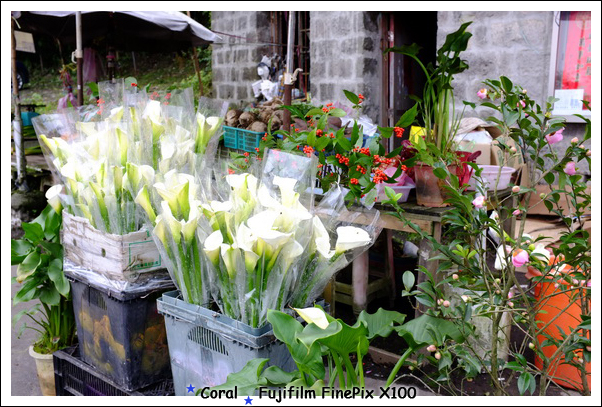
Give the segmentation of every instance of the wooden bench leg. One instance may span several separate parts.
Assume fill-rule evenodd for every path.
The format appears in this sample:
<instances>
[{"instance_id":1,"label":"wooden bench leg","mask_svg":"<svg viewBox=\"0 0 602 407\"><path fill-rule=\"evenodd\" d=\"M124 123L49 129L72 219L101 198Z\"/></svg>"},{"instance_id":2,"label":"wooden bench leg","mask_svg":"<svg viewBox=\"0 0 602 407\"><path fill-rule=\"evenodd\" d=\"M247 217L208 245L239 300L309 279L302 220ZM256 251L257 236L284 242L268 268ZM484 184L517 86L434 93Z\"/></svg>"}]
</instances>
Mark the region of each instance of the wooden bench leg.
<instances>
[{"instance_id":1,"label":"wooden bench leg","mask_svg":"<svg viewBox=\"0 0 602 407\"><path fill-rule=\"evenodd\" d=\"M397 292L395 278L395 267L393 245L393 232L391 229L387 229L386 232L387 245L388 263L387 268L388 273L388 277L390 281L390 288L389 305L392 309L394 307L395 299L398 294Z\"/></svg>"},{"instance_id":2,"label":"wooden bench leg","mask_svg":"<svg viewBox=\"0 0 602 407\"><path fill-rule=\"evenodd\" d=\"M425 267L434 277L436 283L442 279L437 272L439 261L437 260L430 260L437 253L427 239L424 239L420 242L418 256L418 265ZM434 223L432 236L439 242L441 242L441 223ZM419 303L415 313L415 317L418 317L426 312L427 307ZM416 284L419 284L427 280L426 275L422 272L418 272Z\"/></svg>"},{"instance_id":3,"label":"wooden bench leg","mask_svg":"<svg viewBox=\"0 0 602 407\"><path fill-rule=\"evenodd\" d=\"M353 312L357 314L366 309L367 305L368 276L369 274L369 258L368 251L365 251L352 262L352 285L353 307Z\"/></svg>"}]
</instances>

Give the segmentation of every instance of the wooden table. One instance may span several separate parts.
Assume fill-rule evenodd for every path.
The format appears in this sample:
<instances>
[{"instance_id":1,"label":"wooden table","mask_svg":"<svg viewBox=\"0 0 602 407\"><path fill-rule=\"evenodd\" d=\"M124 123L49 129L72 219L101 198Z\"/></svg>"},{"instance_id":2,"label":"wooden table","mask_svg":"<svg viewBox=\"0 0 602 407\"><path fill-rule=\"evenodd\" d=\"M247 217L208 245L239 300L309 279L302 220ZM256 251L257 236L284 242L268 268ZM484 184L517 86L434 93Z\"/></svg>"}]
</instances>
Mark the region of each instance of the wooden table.
<instances>
[{"instance_id":1,"label":"wooden table","mask_svg":"<svg viewBox=\"0 0 602 407\"><path fill-rule=\"evenodd\" d=\"M388 205L377 204L375 208L379 210L380 221L387 236L387 262L386 271L381 272L382 278L369 283L370 270L367 251L354 260L352 267L352 285L334 281L330 285L330 292L326 296L335 299L331 302L331 311L334 316L334 302L338 301L352 306L354 313L358 313L365 309L370 301L376 298L389 295L391 307L396 295L399 295L395 282L395 272L392 239L393 231L415 232L412 228L391 214L393 208ZM432 208L418 205L411 195L409 202L399 204L404 211L404 216L440 242L442 235L442 220L444 214L450 207ZM423 266L436 277L439 261L431 259L437 255L434 249L427 239L423 239L419 244L418 257L418 266ZM516 198L511 196L511 188L498 192L499 202L489 206L489 210L496 209L503 218L513 211L516 206ZM367 225L373 224L375 213L357 205L351 209L354 219L351 220L354 224ZM515 221L511 216L504 225L504 229L513 237L515 233ZM418 273L417 283L423 282L425 278L425 273ZM340 221L349 221L350 219L343 215Z\"/></svg>"}]
</instances>

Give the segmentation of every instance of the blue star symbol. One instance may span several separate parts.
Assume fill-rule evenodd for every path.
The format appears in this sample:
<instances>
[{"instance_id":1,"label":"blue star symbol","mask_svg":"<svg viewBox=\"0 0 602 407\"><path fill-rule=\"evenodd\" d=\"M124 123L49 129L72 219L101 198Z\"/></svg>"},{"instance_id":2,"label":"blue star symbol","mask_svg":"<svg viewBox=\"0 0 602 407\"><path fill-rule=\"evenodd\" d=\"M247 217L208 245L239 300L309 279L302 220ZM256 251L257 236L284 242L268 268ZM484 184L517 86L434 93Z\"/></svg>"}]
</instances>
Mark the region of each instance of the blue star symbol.
<instances>
[{"instance_id":1,"label":"blue star symbol","mask_svg":"<svg viewBox=\"0 0 602 407\"><path fill-rule=\"evenodd\" d=\"M248 396L245 400L244 398L245 402L245 405L252 405L252 401L253 399Z\"/></svg>"},{"instance_id":2,"label":"blue star symbol","mask_svg":"<svg viewBox=\"0 0 602 407\"><path fill-rule=\"evenodd\" d=\"M188 391L188 393L193 393L195 388L194 385L193 387L191 383L190 386L186 387Z\"/></svg>"}]
</instances>

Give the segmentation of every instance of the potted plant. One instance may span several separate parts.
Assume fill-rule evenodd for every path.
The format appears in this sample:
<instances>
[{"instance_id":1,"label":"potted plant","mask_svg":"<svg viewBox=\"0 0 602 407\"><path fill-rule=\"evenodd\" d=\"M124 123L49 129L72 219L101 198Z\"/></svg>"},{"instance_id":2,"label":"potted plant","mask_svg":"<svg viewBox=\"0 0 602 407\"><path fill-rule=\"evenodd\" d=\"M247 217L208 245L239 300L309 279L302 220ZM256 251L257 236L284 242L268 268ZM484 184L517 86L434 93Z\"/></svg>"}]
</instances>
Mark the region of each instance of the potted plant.
<instances>
[{"instance_id":1,"label":"potted plant","mask_svg":"<svg viewBox=\"0 0 602 407\"><path fill-rule=\"evenodd\" d=\"M61 215L49 205L30 223L23 223L22 227L25 233L22 239L11 241L11 265L18 265L17 274L13 281L22 285L13 299L13 305L38 300L33 306L16 314L13 319L13 324L17 323L23 316L28 316L35 325L21 324L19 335L27 328L37 331L40 335L37 341L31 345L29 352L36 362L42 395L55 395L53 359L52 355L55 351L73 345L75 337L75 324L70 291L70 285L63 272L63 249L60 243Z\"/></svg>"},{"instance_id":2,"label":"potted plant","mask_svg":"<svg viewBox=\"0 0 602 407\"><path fill-rule=\"evenodd\" d=\"M427 80L423 92L422 99L418 99L417 108L424 129L412 142L417 151L415 168L417 197L418 204L432 207L447 206L444 202L446 196L441 187L446 175L444 167L447 167L461 179L466 177L466 171L470 173L472 169L465 164L467 157L463 154L456 154L454 137L458 129L461 115L456 116L452 83L454 75L462 72L468 68L468 63L460 58L461 51L466 50L468 42L472 34L466 31L471 22L466 22L458 30L448 35L445 42L437 52L436 58L437 62L436 67L429 63L426 67L417 56L421 47L416 44L391 48L387 50L405 55L415 60L424 72Z\"/></svg>"}]
</instances>

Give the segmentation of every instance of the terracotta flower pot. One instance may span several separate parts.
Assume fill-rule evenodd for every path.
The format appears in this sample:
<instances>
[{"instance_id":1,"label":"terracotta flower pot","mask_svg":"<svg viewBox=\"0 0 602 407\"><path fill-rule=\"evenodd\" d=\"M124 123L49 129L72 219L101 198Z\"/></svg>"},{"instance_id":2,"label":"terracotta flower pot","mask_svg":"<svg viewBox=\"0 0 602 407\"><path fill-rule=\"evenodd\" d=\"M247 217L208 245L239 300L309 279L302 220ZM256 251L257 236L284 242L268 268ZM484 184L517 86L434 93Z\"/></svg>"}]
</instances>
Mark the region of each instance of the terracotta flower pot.
<instances>
[{"instance_id":1,"label":"terracotta flower pot","mask_svg":"<svg viewBox=\"0 0 602 407\"><path fill-rule=\"evenodd\" d=\"M36 362L37 373L42 394L45 396L56 396L54 371L53 356L52 354L43 354L37 353L31 345L29 348L29 353Z\"/></svg>"},{"instance_id":2,"label":"terracotta flower pot","mask_svg":"<svg viewBox=\"0 0 602 407\"><path fill-rule=\"evenodd\" d=\"M545 330L545 334L562 341L562 331L566 334L572 331L581 321L581 300L574 301L569 307L573 296L577 294L578 287L569 286L566 281L550 282L542 281L535 285L534 290L535 297L538 302L538 309L543 312L537 312L536 321L542 322L542 327L555 318ZM548 374L554 377L553 381L562 386L579 390L583 390L581 375L576 367L564 363L564 358L562 354L552 360L548 369ZM550 358L558 348L552 345L541 348L546 358ZM528 266L527 278L542 277L541 273L532 266ZM586 363L585 367L587 375L588 386L591 390L591 363ZM563 265L558 272L565 274L570 273L574 269L569 265ZM543 368L543 360L536 355L534 363L541 371ZM547 339L545 335L538 335L538 342L542 344ZM557 259L552 255L548 264L556 264ZM582 357L582 352L576 351L576 357Z\"/></svg>"},{"instance_id":3,"label":"terracotta flower pot","mask_svg":"<svg viewBox=\"0 0 602 407\"><path fill-rule=\"evenodd\" d=\"M430 207L445 207L450 205L444 202L449 197L444 187L446 181L439 179L433 172L433 167L418 162L414 168L415 175L416 193L417 201L418 205ZM447 167L450 172L455 172L456 166Z\"/></svg>"}]
</instances>

